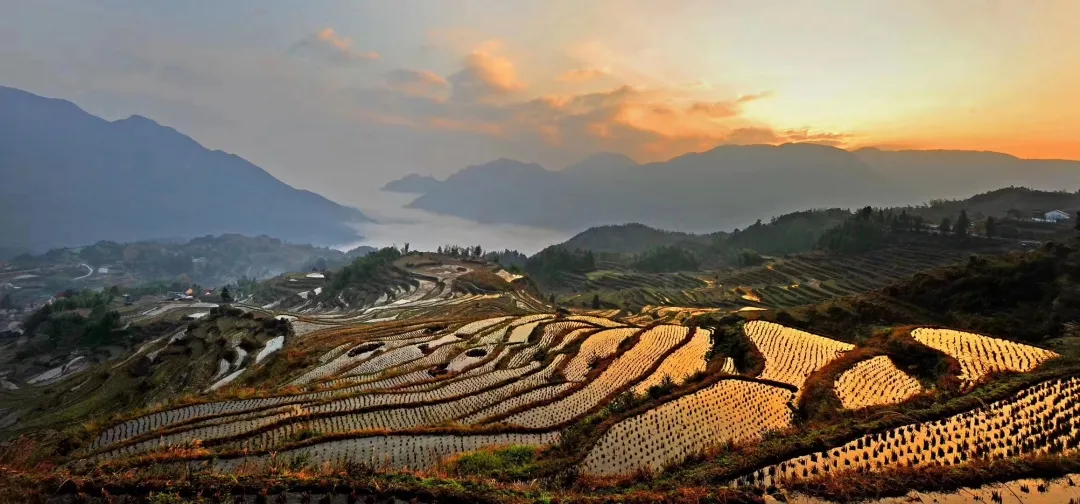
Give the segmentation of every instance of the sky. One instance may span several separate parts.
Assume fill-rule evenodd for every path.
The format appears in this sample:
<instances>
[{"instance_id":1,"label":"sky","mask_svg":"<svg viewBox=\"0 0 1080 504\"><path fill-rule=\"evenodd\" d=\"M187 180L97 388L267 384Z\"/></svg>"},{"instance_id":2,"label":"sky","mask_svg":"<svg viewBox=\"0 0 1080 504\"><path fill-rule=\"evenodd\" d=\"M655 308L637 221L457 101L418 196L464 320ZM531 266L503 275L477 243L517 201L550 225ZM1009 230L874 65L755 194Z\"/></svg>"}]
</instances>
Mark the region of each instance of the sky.
<instances>
[{"instance_id":1,"label":"sky","mask_svg":"<svg viewBox=\"0 0 1080 504\"><path fill-rule=\"evenodd\" d=\"M369 210L382 184L412 172L444 177L464 167L506 157L560 169L599 151L620 152L647 163L725 144L815 142L851 149L861 147L992 150L1029 158L1080 159L1080 2L1069 0L664 0L412 0L384 1L188 0L183 2L147 0L0 0L0 84L73 101L89 112L111 120L138 113L179 130L208 147L241 155L288 183Z\"/></svg>"}]
</instances>

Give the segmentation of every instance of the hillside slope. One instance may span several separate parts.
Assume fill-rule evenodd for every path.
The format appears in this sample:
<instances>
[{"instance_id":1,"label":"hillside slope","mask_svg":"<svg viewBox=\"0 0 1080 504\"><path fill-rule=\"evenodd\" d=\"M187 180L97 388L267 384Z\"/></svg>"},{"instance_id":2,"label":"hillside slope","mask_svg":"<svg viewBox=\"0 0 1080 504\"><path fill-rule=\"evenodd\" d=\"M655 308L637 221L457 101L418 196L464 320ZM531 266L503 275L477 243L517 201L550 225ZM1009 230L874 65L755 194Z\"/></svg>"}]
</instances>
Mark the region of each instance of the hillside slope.
<instances>
[{"instance_id":1,"label":"hillside slope","mask_svg":"<svg viewBox=\"0 0 1080 504\"><path fill-rule=\"evenodd\" d=\"M224 233L265 234L296 242L334 244L355 241L357 236L347 223L368 220L359 210L337 204L319 195L286 185L255 165L233 154L207 149L181 133L141 116L110 122L87 113L68 101L46 98L12 88L0 87L0 216L0 246L39 250L101 241L135 241L140 239L190 237Z\"/></svg>"}]
</instances>

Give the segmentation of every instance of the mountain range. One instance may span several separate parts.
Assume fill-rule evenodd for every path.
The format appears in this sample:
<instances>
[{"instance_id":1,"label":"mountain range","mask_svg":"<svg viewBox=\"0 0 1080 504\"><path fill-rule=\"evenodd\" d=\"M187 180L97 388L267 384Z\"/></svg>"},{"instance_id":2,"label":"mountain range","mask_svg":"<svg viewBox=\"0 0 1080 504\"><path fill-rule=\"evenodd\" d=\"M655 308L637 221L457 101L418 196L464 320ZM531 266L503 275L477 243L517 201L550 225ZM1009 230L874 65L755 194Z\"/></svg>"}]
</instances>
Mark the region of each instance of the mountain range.
<instances>
[{"instance_id":1,"label":"mountain range","mask_svg":"<svg viewBox=\"0 0 1080 504\"><path fill-rule=\"evenodd\" d=\"M682 155L668 161L640 164L620 154L600 154L562 170L549 170L539 165L505 158L462 169L441 182L427 180L425 192L411 203L410 207L491 223L528 225L577 231L592 226L633 222L676 231L705 232L749 225L758 219L811 208L909 205L939 199L957 198L1010 186L1023 186L1037 189L1074 191L1080 188L1080 162L1060 160L1027 160L1000 153L967 151L886 151L868 147L853 151L813 144L721 146L705 152Z\"/></svg>"},{"instance_id":2,"label":"mountain range","mask_svg":"<svg viewBox=\"0 0 1080 504\"><path fill-rule=\"evenodd\" d=\"M249 235L269 235L293 242L335 245L359 240L349 224L369 220L360 210L335 203L315 193L290 187L257 166L233 154L206 148L182 133L138 115L111 122L87 113L71 102L38 96L21 90L0 86L0 248L40 250L107 240L123 242L155 238L188 238L212 234L237 233Z\"/></svg>"}]
</instances>

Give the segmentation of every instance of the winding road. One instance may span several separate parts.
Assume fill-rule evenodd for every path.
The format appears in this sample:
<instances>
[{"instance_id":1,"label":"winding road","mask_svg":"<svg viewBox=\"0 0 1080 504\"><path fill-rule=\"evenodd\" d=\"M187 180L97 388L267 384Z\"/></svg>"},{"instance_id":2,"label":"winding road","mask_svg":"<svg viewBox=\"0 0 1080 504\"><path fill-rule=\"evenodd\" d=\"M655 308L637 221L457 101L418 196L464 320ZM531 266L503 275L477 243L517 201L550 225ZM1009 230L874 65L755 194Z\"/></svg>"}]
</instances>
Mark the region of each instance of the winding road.
<instances>
[{"instance_id":1,"label":"winding road","mask_svg":"<svg viewBox=\"0 0 1080 504\"><path fill-rule=\"evenodd\" d=\"M88 273L86 275L72 279L75 280L81 280L86 278L90 276L94 273L94 269L88 265L84 263L79 265L80 266L86 267L88 269Z\"/></svg>"}]
</instances>

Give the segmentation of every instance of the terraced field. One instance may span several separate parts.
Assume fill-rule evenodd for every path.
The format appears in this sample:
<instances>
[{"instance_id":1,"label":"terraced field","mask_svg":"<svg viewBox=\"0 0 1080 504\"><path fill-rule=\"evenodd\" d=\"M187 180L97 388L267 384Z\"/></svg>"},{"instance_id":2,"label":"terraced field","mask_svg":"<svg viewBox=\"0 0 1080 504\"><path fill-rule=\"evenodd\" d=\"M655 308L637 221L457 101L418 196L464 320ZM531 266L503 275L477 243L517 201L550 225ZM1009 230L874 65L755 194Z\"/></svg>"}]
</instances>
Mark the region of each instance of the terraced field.
<instances>
[{"instance_id":1,"label":"terraced field","mask_svg":"<svg viewBox=\"0 0 1080 504\"><path fill-rule=\"evenodd\" d=\"M482 318L428 318L399 322L334 324L289 342L286 350L312 353L311 365L290 371L256 398L204 402L164 409L106 426L79 455L97 463L121 461L194 445L217 459L218 469L231 470L286 455L330 463L349 461L391 469L431 469L455 454L508 444L549 445L559 443L565 432L628 393L643 398L657 385L670 387L653 406L612 420L585 448L578 463L584 474L607 476L662 471L699 452L758 441L766 432L792 429L795 404L808 377L855 346L769 322L747 321L742 330L766 362L758 377L739 376L732 357L712 354L713 333L710 329L658 323L643 327L593 316L493 313ZM739 485L773 484L849 467L870 470L896 463L962 462L971 457L992 457L1074 446L1075 412L1080 381L1073 379L1038 386L1014 398L964 415L868 437L837 449L766 467L732 482ZM1026 371L1055 356L1052 352L982 336L936 329L915 329L914 339L955 356L969 379L1004 370ZM886 356L861 361L837 377L834 387L845 408L856 409L898 403L921 391L920 383L900 370ZM1019 440L1004 442L1005 417L1027 418L1029 427L1011 431Z\"/></svg>"},{"instance_id":2,"label":"terraced field","mask_svg":"<svg viewBox=\"0 0 1080 504\"><path fill-rule=\"evenodd\" d=\"M645 468L656 471L710 447L715 447L726 442L744 442L759 438L765 431L782 429L791 425L791 415L786 403L791 400L792 391L781 387L736 379L725 379L708 388L680 398L614 425L588 454L582 468L590 474L603 475L630 474Z\"/></svg>"},{"instance_id":3,"label":"terraced field","mask_svg":"<svg viewBox=\"0 0 1080 504\"><path fill-rule=\"evenodd\" d=\"M840 375L835 382L835 390L844 408L855 409L901 402L921 392L922 388L919 382L896 367L888 356L878 356L873 358L860 362Z\"/></svg>"},{"instance_id":4,"label":"terraced field","mask_svg":"<svg viewBox=\"0 0 1080 504\"><path fill-rule=\"evenodd\" d=\"M580 278L570 283L575 293L560 298L560 302L574 307L588 302L596 292L605 304L623 307L633 312L644 311L660 315L663 320L670 321L680 315L670 307L676 307L680 310L718 308L730 311L742 308L785 308L818 303L837 297L868 292L885 287L921 271L965 260L973 252L924 244L891 247L865 253L845 255L806 254L775 260L766 265L739 269L726 273L696 277L683 274L665 274L666 281L655 280L643 285L630 281L617 281L623 276L594 273L596 280ZM1008 250L1011 245L1007 244L978 250L987 253L1000 253Z\"/></svg>"},{"instance_id":5,"label":"terraced field","mask_svg":"<svg viewBox=\"0 0 1080 504\"><path fill-rule=\"evenodd\" d=\"M975 460L992 461L1032 454L1070 454L1080 447L1080 378L1072 377L1042 383L1024 390L1012 397L963 413L930 422L916 423L864 436L838 447L798 457L760 469L732 483L739 485L766 486L844 471L882 471L897 467L915 467L931 465L954 466Z\"/></svg>"},{"instance_id":6,"label":"terraced field","mask_svg":"<svg viewBox=\"0 0 1080 504\"><path fill-rule=\"evenodd\" d=\"M919 328L912 331L912 336L921 343L954 357L960 364L962 372L959 377L970 388L993 373L1004 372L1029 372L1042 363L1057 356L1054 352L1027 345L970 333L944 329Z\"/></svg>"},{"instance_id":7,"label":"terraced field","mask_svg":"<svg viewBox=\"0 0 1080 504\"><path fill-rule=\"evenodd\" d=\"M801 388L808 377L844 352L854 349L853 345L833 340L773 323L762 321L750 321L745 324L744 329L746 334L765 358L765 367L759 378L777 381Z\"/></svg>"},{"instance_id":8,"label":"terraced field","mask_svg":"<svg viewBox=\"0 0 1080 504\"><path fill-rule=\"evenodd\" d=\"M114 460L197 443L220 455L223 469L243 463L236 454L244 452L256 463L271 452L301 454L332 462L348 457L396 468L429 468L448 455L485 446L510 443L551 444L560 438L556 423L571 421L602 405L604 400L649 377L647 371L683 342L689 350L680 354L689 364L663 367L676 377L684 377L688 369L700 369L709 341L707 330L690 339L690 328L675 326L609 328L610 320L585 317L563 320L547 313L518 316L503 315L470 321L424 319L423 323L384 328L382 324L357 324L314 332L296 345L319 355L310 368L297 370L281 383L294 385L258 398L187 405L133 418L104 429L84 454L95 460ZM495 433L480 435L437 435L438 429L451 424L532 424L536 434ZM611 362L596 368L595 359L607 359ZM521 421L531 417L554 420Z\"/></svg>"},{"instance_id":9,"label":"terraced field","mask_svg":"<svg viewBox=\"0 0 1080 504\"><path fill-rule=\"evenodd\" d=\"M797 305L870 289L943 260L938 251L898 248L843 259L802 255L712 278L678 274L637 275L615 269L567 280L604 288L643 310L634 314L603 296L597 310L576 304L548 304L536 290L482 291L454 283L475 264L400 263L378 284L335 302L315 291L327 282L304 276L281 277L293 287L263 292L288 297L264 305L238 304L234 316L275 330L258 338L222 334L228 352L212 355L207 375L177 380L203 380L196 394L105 421L72 452L70 465L127 470L160 461L194 462L232 473L291 461L313 468L349 464L390 471L459 471L452 459L469 452L518 445L551 448L535 453L545 486L571 472L605 482L662 473L661 478L691 476L739 487L783 486L846 470L869 474L894 469L1005 460L1028 455L1071 454L1080 446L1080 378L1052 374L1067 354L958 330L922 328L895 337L949 363L933 375L877 345L885 331L848 343L766 320L784 320L779 314L738 312ZM1021 379L1013 373L1046 373L1007 390L1022 392L931 415L906 411L944 394L936 384L948 384L948 400L957 400L993 379ZM873 423L875 431L823 435L790 451L775 448L789 439L805 440L818 434L805 432L827 415ZM150 367L161 350L183 353L183 331L145 347ZM822 414L803 403L817 398L816 392L831 393ZM80 370L52 385L78 391ZM833 334L832 325L798 318L799 324ZM759 446L769 446L768 459L748 457ZM505 477L481 472L484 481Z\"/></svg>"}]
</instances>

